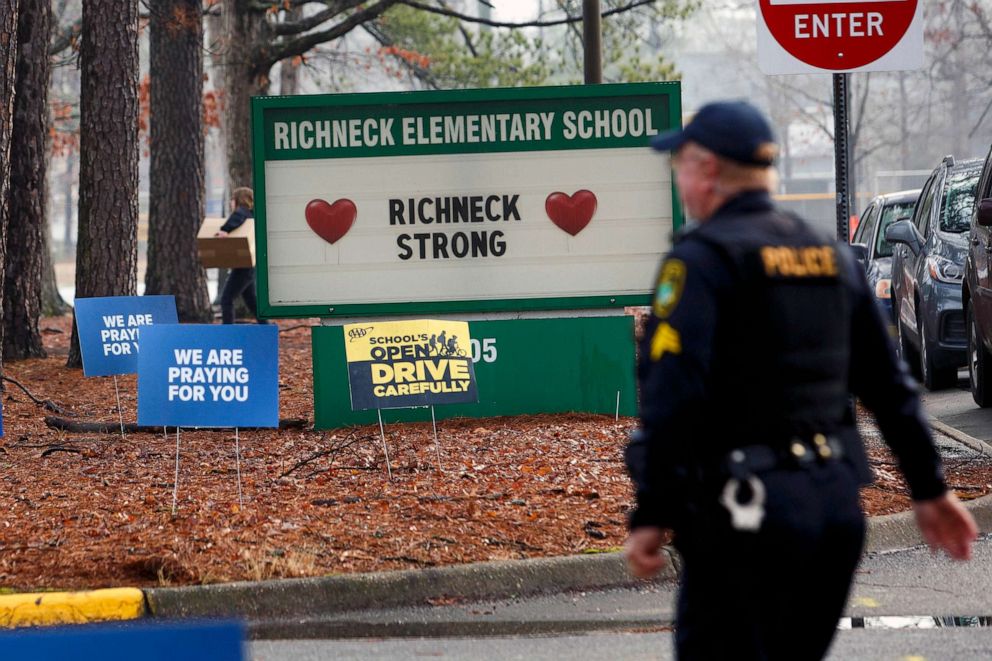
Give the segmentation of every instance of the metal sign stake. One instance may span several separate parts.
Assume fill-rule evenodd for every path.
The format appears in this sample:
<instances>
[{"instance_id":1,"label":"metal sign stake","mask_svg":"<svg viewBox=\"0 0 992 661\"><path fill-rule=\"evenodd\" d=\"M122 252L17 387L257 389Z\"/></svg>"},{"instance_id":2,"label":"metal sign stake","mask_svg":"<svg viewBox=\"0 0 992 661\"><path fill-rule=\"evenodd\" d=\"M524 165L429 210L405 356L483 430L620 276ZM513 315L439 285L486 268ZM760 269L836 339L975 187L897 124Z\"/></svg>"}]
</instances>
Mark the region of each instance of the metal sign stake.
<instances>
[{"instance_id":1,"label":"metal sign stake","mask_svg":"<svg viewBox=\"0 0 992 661\"><path fill-rule=\"evenodd\" d=\"M118 414L119 414L120 427L122 440L124 440L125 436L123 418L120 398L117 379L116 375L113 375Z\"/></svg>"},{"instance_id":2,"label":"metal sign stake","mask_svg":"<svg viewBox=\"0 0 992 661\"><path fill-rule=\"evenodd\" d=\"M381 413L381 409L377 409L377 412L379 421L381 438L386 461L388 476L390 481L392 480L392 476L389 457L384 432L384 428Z\"/></svg>"},{"instance_id":3,"label":"metal sign stake","mask_svg":"<svg viewBox=\"0 0 992 661\"><path fill-rule=\"evenodd\" d=\"M432 424L433 430L438 463L438 470L442 472L440 448L439 443L437 431L435 413L433 404L431 406Z\"/></svg>"},{"instance_id":4,"label":"metal sign stake","mask_svg":"<svg viewBox=\"0 0 992 661\"><path fill-rule=\"evenodd\" d=\"M241 481L240 459L239 436L239 431L238 427L235 427L236 453L237 478L238 482L238 487L239 507L243 508L242 488Z\"/></svg>"},{"instance_id":5,"label":"metal sign stake","mask_svg":"<svg viewBox=\"0 0 992 661\"><path fill-rule=\"evenodd\" d=\"M180 429L177 425L176 434L176 458L175 473L172 512L172 515L175 516L177 511L177 497L179 473L180 449Z\"/></svg>"}]
</instances>

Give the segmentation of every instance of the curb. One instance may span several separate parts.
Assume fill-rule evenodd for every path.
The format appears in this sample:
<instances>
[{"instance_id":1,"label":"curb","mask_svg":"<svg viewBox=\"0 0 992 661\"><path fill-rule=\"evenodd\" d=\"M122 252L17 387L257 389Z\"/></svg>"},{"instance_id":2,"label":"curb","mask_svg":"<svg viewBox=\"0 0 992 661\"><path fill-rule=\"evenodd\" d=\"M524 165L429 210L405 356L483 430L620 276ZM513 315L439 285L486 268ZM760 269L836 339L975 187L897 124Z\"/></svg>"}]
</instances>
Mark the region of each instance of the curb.
<instances>
[{"instance_id":1,"label":"curb","mask_svg":"<svg viewBox=\"0 0 992 661\"><path fill-rule=\"evenodd\" d=\"M919 546L926 543L915 524L915 515L911 510L894 514L877 516L869 518L864 552L879 553ZM973 437L934 418L930 417L928 421L933 430L985 456L992 456L992 447L984 441ZM975 519L980 531L985 532L992 531L992 493L963 503Z\"/></svg>"},{"instance_id":2,"label":"curb","mask_svg":"<svg viewBox=\"0 0 992 661\"><path fill-rule=\"evenodd\" d=\"M968 447L969 448L986 456L992 456L992 447L984 441L971 436L934 418L929 418L929 423L933 429Z\"/></svg>"},{"instance_id":3,"label":"curb","mask_svg":"<svg viewBox=\"0 0 992 661\"><path fill-rule=\"evenodd\" d=\"M589 555L477 563L440 568L336 576L324 578L247 582L180 588L155 588L146 590L150 616L161 618L203 617L242 617L260 623L297 618L311 618L364 610L403 607L426 606L437 600L455 599L459 601L500 600L538 594L628 587L648 584L629 575L622 552ZM915 547L925 543L918 531L912 511L869 518L864 553L881 553ZM982 531L992 530L992 493L964 503ZM681 565L680 557L668 549L669 561L657 582L676 581Z\"/></svg>"},{"instance_id":4,"label":"curb","mask_svg":"<svg viewBox=\"0 0 992 661\"><path fill-rule=\"evenodd\" d=\"M28 626L87 623L114 620L128 620L140 618L146 614L144 592L136 588L114 588L80 592L27 593L0 596L0 627L10 628Z\"/></svg>"},{"instance_id":5,"label":"curb","mask_svg":"<svg viewBox=\"0 0 992 661\"><path fill-rule=\"evenodd\" d=\"M871 517L868 521L867 534L864 553L881 553L921 546L925 543L915 523L915 515L911 510L894 514ZM992 493L963 503L973 516L981 533L992 531Z\"/></svg>"},{"instance_id":6,"label":"curb","mask_svg":"<svg viewBox=\"0 0 992 661\"><path fill-rule=\"evenodd\" d=\"M184 588L154 588L146 591L150 616L165 618L196 617L245 617L251 620L267 620L340 613L365 609L428 605L431 601L449 599L460 600L505 599L550 592L579 591L630 586L643 583L629 574L622 553L613 552L591 555L473 563L449 567L347 575L308 579L288 579L258 582L243 582ZM670 560L658 581L674 580L677 576L679 561L669 552Z\"/></svg>"},{"instance_id":7,"label":"curb","mask_svg":"<svg viewBox=\"0 0 992 661\"><path fill-rule=\"evenodd\" d=\"M0 596L0 628L134 619L139 618L242 617L252 622L255 633L263 633L267 625L296 618L311 618L371 609L425 606L437 601L472 601L509 599L532 595L649 585L629 575L622 552L507 561L484 562L437 568L342 575L316 578L245 582L175 588L123 588L73 593L41 593ZM912 511L869 518L864 552L880 553L923 545ZM992 531L992 493L964 503L982 531ZM930 421L935 430L982 454L992 456L992 446L935 420ZM657 582L671 582L677 578L681 562L679 556L668 550L669 561ZM339 636L348 633L342 623L326 623ZM589 628L589 622L573 624L576 630ZM528 631L540 634L541 626Z\"/></svg>"}]
</instances>

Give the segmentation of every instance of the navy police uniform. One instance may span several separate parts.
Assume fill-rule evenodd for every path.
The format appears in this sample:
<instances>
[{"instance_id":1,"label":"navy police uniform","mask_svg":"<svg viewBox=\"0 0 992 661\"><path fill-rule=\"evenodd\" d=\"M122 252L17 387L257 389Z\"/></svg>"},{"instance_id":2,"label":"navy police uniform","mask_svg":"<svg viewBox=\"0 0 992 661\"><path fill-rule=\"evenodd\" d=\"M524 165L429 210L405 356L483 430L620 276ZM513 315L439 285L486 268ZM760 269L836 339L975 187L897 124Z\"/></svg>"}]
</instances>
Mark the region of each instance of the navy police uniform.
<instances>
[{"instance_id":1,"label":"navy police uniform","mask_svg":"<svg viewBox=\"0 0 992 661\"><path fill-rule=\"evenodd\" d=\"M632 437L625 458L636 488L637 505L629 525L670 528L684 562L675 636L680 659L821 659L826 653L844 606L863 543L865 524L859 504L859 487L871 478L848 398L853 392L872 412L905 473L914 499L933 499L946 491L939 460L923 417L914 386L891 347L884 324L862 274L845 249L820 236L799 219L775 210L768 193L753 191L736 196L679 241L660 267L652 311L640 344L641 429Z\"/></svg>"}]
</instances>

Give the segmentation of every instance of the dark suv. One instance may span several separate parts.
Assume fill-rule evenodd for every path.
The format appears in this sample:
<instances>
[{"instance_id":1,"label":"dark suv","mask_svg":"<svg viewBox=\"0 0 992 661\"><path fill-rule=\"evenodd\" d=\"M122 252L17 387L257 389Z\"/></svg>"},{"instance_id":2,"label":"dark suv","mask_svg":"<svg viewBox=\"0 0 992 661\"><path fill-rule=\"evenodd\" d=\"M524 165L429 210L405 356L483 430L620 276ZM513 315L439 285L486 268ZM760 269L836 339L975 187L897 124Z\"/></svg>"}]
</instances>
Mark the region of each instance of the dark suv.
<instances>
[{"instance_id":1,"label":"dark suv","mask_svg":"<svg viewBox=\"0 0 992 661\"><path fill-rule=\"evenodd\" d=\"M885 229L896 220L907 218L912 216L920 191L916 189L880 195L873 198L862 214L856 231L851 241L852 249L865 270L869 285L884 314L886 321L894 323L891 302L891 281L893 246L885 238Z\"/></svg>"},{"instance_id":2,"label":"dark suv","mask_svg":"<svg viewBox=\"0 0 992 661\"><path fill-rule=\"evenodd\" d=\"M982 164L979 158L958 162L948 155L933 172L923 187L912 218L894 223L885 232L886 239L895 244L892 269L892 302L900 353L929 390L953 386L957 380L957 370L967 363L967 337L961 285L968 246L968 234L976 187Z\"/></svg>"},{"instance_id":3,"label":"dark suv","mask_svg":"<svg viewBox=\"0 0 992 661\"><path fill-rule=\"evenodd\" d=\"M992 283L989 270L992 259L992 237L989 232L992 227L992 150L991 148L981 172L976 191L976 201L970 222L969 247L962 289L962 298L967 318L970 386L974 400L981 407L992 406L992 324Z\"/></svg>"}]
</instances>

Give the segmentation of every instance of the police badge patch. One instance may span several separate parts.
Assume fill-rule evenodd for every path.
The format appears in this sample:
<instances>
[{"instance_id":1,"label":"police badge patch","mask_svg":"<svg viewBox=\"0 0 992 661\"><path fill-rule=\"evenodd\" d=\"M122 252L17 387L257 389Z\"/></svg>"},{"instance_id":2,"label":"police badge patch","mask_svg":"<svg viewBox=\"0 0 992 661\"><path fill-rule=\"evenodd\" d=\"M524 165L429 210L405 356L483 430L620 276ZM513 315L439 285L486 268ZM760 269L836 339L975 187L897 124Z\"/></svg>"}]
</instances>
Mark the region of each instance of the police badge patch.
<instances>
[{"instance_id":1,"label":"police badge patch","mask_svg":"<svg viewBox=\"0 0 992 661\"><path fill-rule=\"evenodd\" d=\"M656 316L664 318L671 314L681 297L685 282L686 274L686 267L683 261L676 259L668 259L663 264L659 278L653 305L653 310Z\"/></svg>"}]
</instances>

